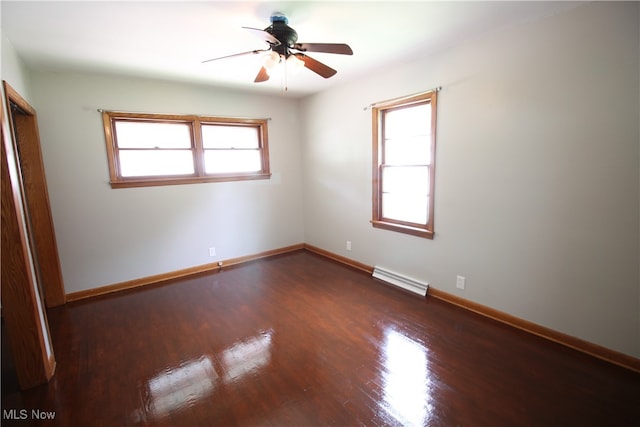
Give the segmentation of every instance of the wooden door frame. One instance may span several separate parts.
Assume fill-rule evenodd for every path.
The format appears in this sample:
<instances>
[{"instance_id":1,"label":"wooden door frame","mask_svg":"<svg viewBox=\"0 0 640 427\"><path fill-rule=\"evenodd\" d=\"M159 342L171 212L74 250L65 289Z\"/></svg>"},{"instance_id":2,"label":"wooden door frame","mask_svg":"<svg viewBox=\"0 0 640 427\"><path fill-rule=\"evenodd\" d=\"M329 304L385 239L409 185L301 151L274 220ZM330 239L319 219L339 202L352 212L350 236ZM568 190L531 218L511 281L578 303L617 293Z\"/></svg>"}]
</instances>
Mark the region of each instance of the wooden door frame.
<instances>
[{"instance_id":1,"label":"wooden door frame","mask_svg":"<svg viewBox=\"0 0 640 427\"><path fill-rule=\"evenodd\" d=\"M1 188L1 289L3 317L13 356L17 376L21 388L25 389L45 383L53 376L56 364L49 332L45 309L39 293L25 218L23 194L23 185L16 148L9 123L10 114L5 114L4 103L0 102Z\"/></svg>"},{"instance_id":2,"label":"wooden door frame","mask_svg":"<svg viewBox=\"0 0 640 427\"><path fill-rule=\"evenodd\" d=\"M47 307L53 307L65 304L66 298L61 268L59 258L44 169L37 123L36 110L5 81L3 81L6 101L7 116L10 126L12 140L23 188L26 195L24 199L26 209L30 218L28 226L33 244L34 257L37 261L37 267L42 278L41 283L45 303ZM13 113L12 104L19 108L19 113Z\"/></svg>"}]
</instances>

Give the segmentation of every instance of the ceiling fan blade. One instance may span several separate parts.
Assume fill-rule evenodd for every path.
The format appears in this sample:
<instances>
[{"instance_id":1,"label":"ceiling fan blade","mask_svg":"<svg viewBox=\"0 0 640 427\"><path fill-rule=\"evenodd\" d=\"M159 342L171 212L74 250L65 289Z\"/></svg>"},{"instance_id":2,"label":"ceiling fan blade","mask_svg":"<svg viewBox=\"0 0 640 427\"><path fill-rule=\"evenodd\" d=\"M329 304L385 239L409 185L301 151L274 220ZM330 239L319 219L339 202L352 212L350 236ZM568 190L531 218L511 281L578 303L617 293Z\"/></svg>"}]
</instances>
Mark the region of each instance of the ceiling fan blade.
<instances>
[{"instance_id":1,"label":"ceiling fan blade","mask_svg":"<svg viewBox=\"0 0 640 427\"><path fill-rule=\"evenodd\" d=\"M269 75L267 72L266 68L263 66L262 66L254 81L254 82L258 83L259 82L263 82L269 80Z\"/></svg>"},{"instance_id":2,"label":"ceiling fan blade","mask_svg":"<svg viewBox=\"0 0 640 427\"><path fill-rule=\"evenodd\" d=\"M331 77L337 73L337 71L326 65L308 56L301 53L293 54L303 61L305 67L325 78Z\"/></svg>"},{"instance_id":3,"label":"ceiling fan blade","mask_svg":"<svg viewBox=\"0 0 640 427\"><path fill-rule=\"evenodd\" d=\"M318 52L338 54L349 55L353 55L352 49L346 44L322 43L297 43L292 47L295 49L304 52Z\"/></svg>"},{"instance_id":4,"label":"ceiling fan blade","mask_svg":"<svg viewBox=\"0 0 640 427\"><path fill-rule=\"evenodd\" d=\"M215 58L202 61L202 63L205 63L223 59L241 56L252 54L256 54L269 51L269 49L264 49L262 50L256 50L239 53Z\"/></svg>"},{"instance_id":5,"label":"ceiling fan blade","mask_svg":"<svg viewBox=\"0 0 640 427\"><path fill-rule=\"evenodd\" d=\"M281 44L281 43L278 39L268 32L264 30L255 28L247 27L241 27L244 29L250 30L253 34L257 36L266 41L272 45L277 46Z\"/></svg>"}]
</instances>

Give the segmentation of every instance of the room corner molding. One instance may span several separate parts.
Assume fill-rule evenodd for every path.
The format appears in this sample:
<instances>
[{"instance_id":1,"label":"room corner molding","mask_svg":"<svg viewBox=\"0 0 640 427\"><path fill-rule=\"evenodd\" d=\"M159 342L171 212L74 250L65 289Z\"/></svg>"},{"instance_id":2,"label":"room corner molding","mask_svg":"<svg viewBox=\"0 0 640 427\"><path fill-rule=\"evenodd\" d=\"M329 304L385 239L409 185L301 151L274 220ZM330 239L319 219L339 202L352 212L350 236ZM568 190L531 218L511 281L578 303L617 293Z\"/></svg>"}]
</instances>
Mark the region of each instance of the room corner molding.
<instances>
[{"instance_id":1,"label":"room corner molding","mask_svg":"<svg viewBox=\"0 0 640 427\"><path fill-rule=\"evenodd\" d=\"M347 266L364 272L369 274L373 274L374 267L367 265L346 257L327 251L318 247L304 243L304 249L308 251L332 260Z\"/></svg>"}]
</instances>

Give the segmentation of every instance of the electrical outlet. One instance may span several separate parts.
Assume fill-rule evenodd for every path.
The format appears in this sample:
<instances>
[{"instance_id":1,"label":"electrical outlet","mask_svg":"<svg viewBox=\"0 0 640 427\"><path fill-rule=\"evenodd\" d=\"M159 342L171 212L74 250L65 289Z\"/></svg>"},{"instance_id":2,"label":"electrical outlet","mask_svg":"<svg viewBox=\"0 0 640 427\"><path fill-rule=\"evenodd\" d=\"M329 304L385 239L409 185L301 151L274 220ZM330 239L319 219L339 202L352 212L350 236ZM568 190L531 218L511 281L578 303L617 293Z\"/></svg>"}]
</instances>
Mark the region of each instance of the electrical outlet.
<instances>
[{"instance_id":1,"label":"electrical outlet","mask_svg":"<svg viewBox=\"0 0 640 427\"><path fill-rule=\"evenodd\" d=\"M346 241L346 249L347 251L351 251L352 247L351 241Z\"/></svg>"},{"instance_id":2,"label":"electrical outlet","mask_svg":"<svg viewBox=\"0 0 640 427\"><path fill-rule=\"evenodd\" d=\"M215 247L210 247L209 249L209 253L210 257L215 257L216 255L216 251Z\"/></svg>"},{"instance_id":3,"label":"electrical outlet","mask_svg":"<svg viewBox=\"0 0 640 427\"><path fill-rule=\"evenodd\" d=\"M465 284L466 278L463 276L458 275L456 279L456 288L463 290L465 289Z\"/></svg>"}]
</instances>

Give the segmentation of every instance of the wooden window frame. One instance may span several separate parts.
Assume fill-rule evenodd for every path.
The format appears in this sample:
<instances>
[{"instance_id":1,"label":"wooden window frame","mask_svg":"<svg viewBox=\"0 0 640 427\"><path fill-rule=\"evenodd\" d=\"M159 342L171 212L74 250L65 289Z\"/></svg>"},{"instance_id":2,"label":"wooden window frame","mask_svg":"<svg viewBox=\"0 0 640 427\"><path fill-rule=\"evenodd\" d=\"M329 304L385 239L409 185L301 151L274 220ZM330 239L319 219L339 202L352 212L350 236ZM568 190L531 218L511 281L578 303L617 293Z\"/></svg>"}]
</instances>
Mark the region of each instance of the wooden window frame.
<instances>
[{"instance_id":1,"label":"wooden window frame","mask_svg":"<svg viewBox=\"0 0 640 427\"><path fill-rule=\"evenodd\" d=\"M266 179L270 178L267 119L235 118L186 115L152 114L108 111L103 111L102 115L106 144L111 188L118 188L173 185L201 183ZM120 173L117 139L114 124L119 121L149 122L156 123L181 123L188 124L191 129L191 149L194 161L194 173L189 175L175 175L123 177ZM258 128L259 147L261 162L261 170L254 172L245 172L210 174L204 172L204 152L201 129L202 125L213 125L217 124L227 126L241 126Z\"/></svg>"},{"instance_id":2,"label":"wooden window frame","mask_svg":"<svg viewBox=\"0 0 640 427\"><path fill-rule=\"evenodd\" d=\"M372 105L373 165L373 194L372 223L373 227L394 231L430 239L434 239L434 208L436 152L436 134L437 90L381 102ZM420 224L385 218L382 214L382 169L384 165L384 113L392 110L431 103L431 125L430 146L431 162L429 166L429 181L428 216L426 224Z\"/></svg>"}]
</instances>

